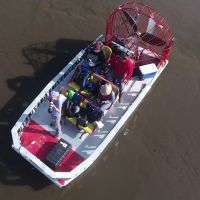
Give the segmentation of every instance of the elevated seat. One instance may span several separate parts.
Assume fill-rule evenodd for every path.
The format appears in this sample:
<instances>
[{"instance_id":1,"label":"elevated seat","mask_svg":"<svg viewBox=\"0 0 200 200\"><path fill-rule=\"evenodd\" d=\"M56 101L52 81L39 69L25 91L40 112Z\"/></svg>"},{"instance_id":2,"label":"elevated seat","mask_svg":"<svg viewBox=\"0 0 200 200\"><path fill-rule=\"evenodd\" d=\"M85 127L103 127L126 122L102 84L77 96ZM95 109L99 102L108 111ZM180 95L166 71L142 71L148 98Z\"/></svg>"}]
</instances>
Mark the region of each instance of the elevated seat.
<instances>
[{"instance_id":1,"label":"elevated seat","mask_svg":"<svg viewBox=\"0 0 200 200\"><path fill-rule=\"evenodd\" d=\"M110 58L112 54L112 50L109 46L105 45L103 45L102 48L101 48L105 58L105 64L107 64L108 63Z\"/></svg>"}]
</instances>

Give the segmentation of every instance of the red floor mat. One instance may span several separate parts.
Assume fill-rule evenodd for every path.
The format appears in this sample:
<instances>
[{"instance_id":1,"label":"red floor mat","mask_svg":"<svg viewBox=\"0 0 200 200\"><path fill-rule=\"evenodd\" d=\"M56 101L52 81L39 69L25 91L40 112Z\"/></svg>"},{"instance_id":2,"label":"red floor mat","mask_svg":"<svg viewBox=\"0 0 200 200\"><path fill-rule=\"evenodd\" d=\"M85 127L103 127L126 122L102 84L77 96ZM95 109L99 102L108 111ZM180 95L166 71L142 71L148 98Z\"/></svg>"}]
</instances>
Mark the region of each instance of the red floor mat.
<instances>
[{"instance_id":1,"label":"red floor mat","mask_svg":"<svg viewBox=\"0 0 200 200\"><path fill-rule=\"evenodd\" d=\"M21 143L23 147L24 147L42 161L44 161L44 160L48 153L58 141L58 138L53 137L52 135L41 126L34 121L32 120L29 124L24 130L21 136ZM79 154L72 150L67 154L67 155L60 165L56 170L57 171L64 172L68 172L75 168L78 165L84 160Z\"/></svg>"}]
</instances>

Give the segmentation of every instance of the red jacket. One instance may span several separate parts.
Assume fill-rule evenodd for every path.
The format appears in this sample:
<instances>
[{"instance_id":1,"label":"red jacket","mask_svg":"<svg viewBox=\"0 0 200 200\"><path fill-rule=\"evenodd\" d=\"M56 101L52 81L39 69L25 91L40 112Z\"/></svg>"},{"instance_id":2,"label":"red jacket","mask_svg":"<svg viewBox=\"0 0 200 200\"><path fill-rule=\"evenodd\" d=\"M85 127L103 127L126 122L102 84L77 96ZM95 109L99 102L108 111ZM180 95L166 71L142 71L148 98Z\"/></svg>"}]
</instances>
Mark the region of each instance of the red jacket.
<instances>
[{"instance_id":1,"label":"red jacket","mask_svg":"<svg viewBox=\"0 0 200 200\"><path fill-rule=\"evenodd\" d=\"M122 59L117 55L118 56L113 56L111 59L110 64L111 62L111 69L112 67L114 77L116 78L121 76L124 75L124 80L129 81L131 77L133 74L134 63L132 59L128 58L124 60L120 60Z\"/></svg>"}]
</instances>

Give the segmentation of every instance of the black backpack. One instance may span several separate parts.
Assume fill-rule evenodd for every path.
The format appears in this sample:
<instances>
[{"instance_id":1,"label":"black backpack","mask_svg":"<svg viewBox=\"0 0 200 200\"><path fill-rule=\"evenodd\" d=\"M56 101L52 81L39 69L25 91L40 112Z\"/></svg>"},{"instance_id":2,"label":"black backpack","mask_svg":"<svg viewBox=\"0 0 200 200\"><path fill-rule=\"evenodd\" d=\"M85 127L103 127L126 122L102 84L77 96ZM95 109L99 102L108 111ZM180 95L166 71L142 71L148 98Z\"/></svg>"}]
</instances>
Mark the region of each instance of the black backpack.
<instances>
[{"instance_id":1,"label":"black backpack","mask_svg":"<svg viewBox=\"0 0 200 200\"><path fill-rule=\"evenodd\" d=\"M93 123L95 121L100 121L103 115L103 111L99 108L95 106L95 105L91 103L87 103L86 108L86 113L88 122Z\"/></svg>"}]
</instances>

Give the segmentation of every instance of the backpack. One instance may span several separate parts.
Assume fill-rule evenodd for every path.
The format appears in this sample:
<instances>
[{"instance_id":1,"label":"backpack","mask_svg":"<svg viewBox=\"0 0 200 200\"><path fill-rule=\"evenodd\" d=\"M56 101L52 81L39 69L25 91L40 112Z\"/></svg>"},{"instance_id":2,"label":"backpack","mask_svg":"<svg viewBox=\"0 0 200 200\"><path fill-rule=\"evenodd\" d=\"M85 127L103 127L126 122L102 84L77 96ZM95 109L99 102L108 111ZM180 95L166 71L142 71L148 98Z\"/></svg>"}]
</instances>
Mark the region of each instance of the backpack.
<instances>
[{"instance_id":1,"label":"backpack","mask_svg":"<svg viewBox=\"0 0 200 200\"><path fill-rule=\"evenodd\" d=\"M71 100L75 106L76 105L79 106L82 100L82 98L78 93L74 93L74 94Z\"/></svg>"},{"instance_id":2,"label":"backpack","mask_svg":"<svg viewBox=\"0 0 200 200\"><path fill-rule=\"evenodd\" d=\"M79 88L86 88L88 84L88 81L90 73L90 67L88 63L86 64L85 62L85 64L81 66L79 74L75 79L74 81L81 87Z\"/></svg>"},{"instance_id":3,"label":"backpack","mask_svg":"<svg viewBox=\"0 0 200 200\"><path fill-rule=\"evenodd\" d=\"M103 115L103 111L99 108L95 106L95 105L91 103L87 103L86 107L86 111L87 119L89 123L92 123L96 121L100 121Z\"/></svg>"},{"instance_id":4,"label":"backpack","mask_svg":"<svg viewBox=\"0 0 200 200\"><path fill-rule=\"evenodd\" d=\"M79 128L79 124L80 125L84 127L86 127L88 123L89 122L85 119L80 117L78 117L76 123L76 127Z\"/></svg>"}]
</instances>

